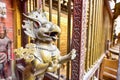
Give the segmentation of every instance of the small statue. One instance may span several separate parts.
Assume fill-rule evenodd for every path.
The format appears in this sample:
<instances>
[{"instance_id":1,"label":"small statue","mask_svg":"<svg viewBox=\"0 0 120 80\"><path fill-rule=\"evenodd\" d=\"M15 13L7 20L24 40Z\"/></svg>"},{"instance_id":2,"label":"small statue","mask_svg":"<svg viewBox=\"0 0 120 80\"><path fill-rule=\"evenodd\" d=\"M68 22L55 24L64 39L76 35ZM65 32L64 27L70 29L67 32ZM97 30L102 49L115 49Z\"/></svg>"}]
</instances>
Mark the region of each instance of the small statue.
<instances>
[{"instance_id":1,"label":"small statue","mask_svg":"<svg viewBox=\"0 0 120 80\"><path fill-rule=\"evenodd\" d=\"M11 75L10 67L10 63L11 49L11 40L7 37L6 32L6 28L1 26L0 27L0 72L1 80L3 78L4 79L8 79L9 77L9 80L11 80L10 73Z\"/></svg>"},{"instance_id":2,"label":"small statue","mask_svg":"<svg viewBox=\"0 0 120 80\"><path fill-rule=\"evenodd\" d=\"M58 67L59 69L63 63L73 59L76 57L76 50L74 49L68 54L64 56L61 56L60 53L59 49L52 43L58 39L57 36L59 33L60 35L61 30L58 26L47 20L45 13L39 11L35 11L33 12L32 12L28 15L24 14L24 16L29 20L24 20L24 24L25 23L22 27L27 30L24 32L29 36L33 38L35 41L35 43L33 43L27 44L25 48L20 48L15 50L16 56L18 58L24 58L25 62L28 64L32 64L32 71L27 73L28 76L26 76L25 80L43 80L45 72L53 72L57 71Z\"/></svg>"}]
</instances>

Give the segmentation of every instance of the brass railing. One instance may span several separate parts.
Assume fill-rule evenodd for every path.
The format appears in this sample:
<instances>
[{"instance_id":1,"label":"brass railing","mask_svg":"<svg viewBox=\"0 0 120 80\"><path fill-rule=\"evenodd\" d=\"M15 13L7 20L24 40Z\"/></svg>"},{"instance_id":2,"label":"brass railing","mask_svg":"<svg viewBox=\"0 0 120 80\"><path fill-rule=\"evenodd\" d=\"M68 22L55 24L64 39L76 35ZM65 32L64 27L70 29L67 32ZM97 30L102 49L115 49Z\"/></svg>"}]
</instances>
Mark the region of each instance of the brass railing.
<instances>
[{"instance_id":1,"label":"brass railing","mask_svg":"<svg viewBox=\"0 0 120 80\"><path fill-rule=\"evenodd\" d=\"M103 56L102 56L106 49L106 43L107 39L111 40L111 32L109 31L112 31L110 27L112 27L112 24L109 21L111 21L111 20L108 21L110 23L105 23L106 21L104 19L106 18L105 14L107 14L107 12L103 12L106 5L105 4L103 0L88 0L87 17L88 22L87 23L87 39L86 43L87 41L86 46L87 50L86 52L85 67L85 73L84 80L94 80L95 77L99 78L99 76L98 77L99 73L96 74L96 72L100 72L99 71L100 69L100 65L102 62ZM109 12L108 15L109 17Z\"/></svg>"},{"instance_id":2,"label":"brass railing","mask_svg":"<svg viewBox=\"0 0 120 80\"><path fill-rule=\"evenodd\" d=\"M104 44L105 38L103 34L104 30L102 27L103 27L102 16L100 15L103 15L102 11L103 9L101 8L102 4L102 1L98 0L97 1L95 0L90 0L88 4L89 5L88 10L88 18L87 33L87 41L86 46L87 48L86 55L85 70L88 71L97 60L99 58L100 58L101 53L105 52L104 51L105 45L99 45L101 44L99 43Z\"/></svg>"}]
</instances>

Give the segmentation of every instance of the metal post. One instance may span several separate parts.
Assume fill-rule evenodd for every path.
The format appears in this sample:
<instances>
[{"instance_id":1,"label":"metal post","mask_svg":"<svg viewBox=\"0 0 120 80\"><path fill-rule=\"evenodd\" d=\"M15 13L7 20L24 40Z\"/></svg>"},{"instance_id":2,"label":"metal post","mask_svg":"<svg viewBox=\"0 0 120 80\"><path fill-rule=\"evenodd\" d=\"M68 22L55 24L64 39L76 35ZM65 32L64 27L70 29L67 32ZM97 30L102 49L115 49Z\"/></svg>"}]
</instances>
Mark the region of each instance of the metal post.
<instances>
[{"instance_id":1,"label":"metal post","mask_svg":"<svg viewBox=\"0 0 120 80\"><path fill-rule=\"evenodd\" d=\"M58 0L58 6L57 10L58 8L57 15L58 15L57 18L57 23L60 28L60 21L61 13L60 15L61 11L61 5L60 0ZM60 36L58 36L59 38L57 41L57 46L60 50ZM60 80L60 70L59 68L57 72L58 74L58 80Z\"/></svg>"},{"instance_id":2,"label":"metal post","mask_svg":"<svg viewBox=\"0 0 120 80\"><path fill-rule=\"evenodd\" d=\"M49 0L49 21L52 21L52 0Z\"/></svg>"},{"instance_id":3,"label":"metal post","mask_svg":"<svg viewBox=\"0 0 120 80\"><path fill-rule=\"evenodd\" d=\"M60 21L61 13L60 15L61 11L61 5L60 0L58 0L58 6L57 10L58 8L57 15L57 23L60 28ZM60 36L58 36L59 38L57 41L57 46L60 50Z\"/></svg>"},{"instance_id":4,"label":"metal post","mask_svg":"<svg viewBox=\"0 0 120 80\"><path fill-rule=\"evenodd\" d=\"M70 46L71 36L70 32L71 34L71 0L68 0L68 6L67 4L68 14L68 23L67 27L68 25L67 32L67 53L71 52L70 51ZM67 71L66 76L67 74L66 79L67 80L69 80L70 67L69 63L70 65L70 62L67 62Z\"/></svg>"},{"instance_id":5,"label":"metal post","mask_svg":"<svg viewBox=\"0 0 120 80\"><path fill-rule=\"evenodd\" d=\"M42 7L44 13L45 10L45 0L42 0L42 5L43 3Z\"/></svg>"}]
</instances>

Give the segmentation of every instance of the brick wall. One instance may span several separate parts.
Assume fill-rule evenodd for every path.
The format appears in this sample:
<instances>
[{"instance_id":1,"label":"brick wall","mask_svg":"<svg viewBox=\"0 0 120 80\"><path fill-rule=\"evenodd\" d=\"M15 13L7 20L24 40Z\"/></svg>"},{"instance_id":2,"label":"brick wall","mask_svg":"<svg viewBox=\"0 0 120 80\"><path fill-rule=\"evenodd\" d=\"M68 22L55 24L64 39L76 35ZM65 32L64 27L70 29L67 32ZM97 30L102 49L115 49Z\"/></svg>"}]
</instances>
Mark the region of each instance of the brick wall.
<instances>
[{"instance_id":1,"label":"brick wall","mask_svg":"<svg viewBox=\"0 0 120 80\"><path fill-rule=\"evenodd\" d=\"M12 4L12 0L5 0L6 5L7 9L7 16L5 20L5 24L7 28L7 34L12 41L13 41L13 15Z\"/></svg>"}]
</instances>

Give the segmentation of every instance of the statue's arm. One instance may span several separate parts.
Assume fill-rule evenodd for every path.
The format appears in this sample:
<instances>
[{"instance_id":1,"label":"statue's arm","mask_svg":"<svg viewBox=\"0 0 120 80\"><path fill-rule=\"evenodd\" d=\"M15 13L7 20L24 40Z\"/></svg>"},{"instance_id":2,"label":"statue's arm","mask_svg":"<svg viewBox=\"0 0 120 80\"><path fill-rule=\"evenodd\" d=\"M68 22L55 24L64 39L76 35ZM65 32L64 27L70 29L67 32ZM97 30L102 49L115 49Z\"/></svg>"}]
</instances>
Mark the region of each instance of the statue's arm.
<instances>
[{"instance_id":1,"label":"statue's arm","mask_svg":"<svg viewBox=\"0 0 120 80\"><path fill-rule=\"evenodd\" d=\"M7 49L8 55L8 60L12 59L11 58L11 40L10 42L9 40Z\"/></svg>"},{"instance_id":2,"label":"statue's arm","mask_svg":"<svg viewBox=\"0 0 120 80\"><path fill-rule=\"evenodd\" d=\"M59 64L62 64L75 58L76 56L76 51L77 50L73 49L72 50L69 54L62 56L60 56L59 60L58 58Z\"/></svg>"}]
</instances>

